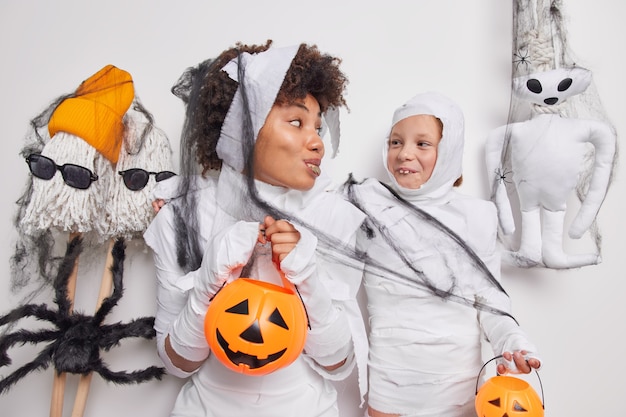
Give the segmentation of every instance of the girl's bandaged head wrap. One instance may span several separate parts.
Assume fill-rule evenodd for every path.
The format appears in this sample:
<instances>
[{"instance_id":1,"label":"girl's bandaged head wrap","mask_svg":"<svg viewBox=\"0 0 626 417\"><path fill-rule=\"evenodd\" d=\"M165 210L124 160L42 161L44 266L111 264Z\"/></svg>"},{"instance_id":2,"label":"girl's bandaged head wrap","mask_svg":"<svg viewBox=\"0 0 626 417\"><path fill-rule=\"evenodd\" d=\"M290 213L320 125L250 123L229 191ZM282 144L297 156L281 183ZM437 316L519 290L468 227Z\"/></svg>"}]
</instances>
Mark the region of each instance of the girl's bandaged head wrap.
<instances>
[{"instance_id":1,"label":"girl's bandaged head wrap","mask_svg":"<svg viewBox=\"0 0 626 417\"><path fill-rule=\"evenodd\" d=\"M431 176L419 189L409 189L399 186L393 175L389 170L387 164L389 136L383 145L383 163L395 190L405 197L423 197L427 195L434 197L443 195L453 187L454 183L462 174L462 165L464 141L464 116L458 105L446 96L435 92L427 92L416 95L400 107L396 109L393 115L390 132L397 123L406 118L417 115L431 115L441 120L443 125L442 136L438 146L437 158L435 166Z\"/></svg>"}]
</instances>

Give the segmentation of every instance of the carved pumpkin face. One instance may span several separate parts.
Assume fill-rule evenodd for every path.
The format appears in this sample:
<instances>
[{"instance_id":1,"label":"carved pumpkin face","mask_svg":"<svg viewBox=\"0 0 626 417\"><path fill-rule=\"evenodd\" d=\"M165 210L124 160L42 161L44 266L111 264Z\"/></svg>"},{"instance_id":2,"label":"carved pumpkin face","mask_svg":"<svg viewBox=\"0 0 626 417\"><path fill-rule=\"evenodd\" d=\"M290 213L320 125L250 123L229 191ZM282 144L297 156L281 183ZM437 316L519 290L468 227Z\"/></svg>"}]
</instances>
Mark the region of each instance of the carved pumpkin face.
<instances>
[{"instance_id":1,"label":"carved pumpkin face","mask_svg":"<svg viewBox=\"0 0 626 417\"><path fill-rule=\"evenodd\" d=\"M205 335L213 353L226 367L237 372L252 375L265 375L291 363L299 356L305 344L307 325L306 312L298 294L292 289L253 279L239 278L223 287L210 303L205 319Z\"/></svg>"},{"instance_id":2,"label":"carved pumpkin face","mask_svg":"<svg viewBox=\"0 0 626 417\"><path fill-rule=\"evenodd\" d=\"M478 417L544 417L544 410L542 401L536 391L525 381L521 379L509 376L496 376L491 378L481 387L476 396L475 401L475 409Z\"/></svg>"}]
</instances>

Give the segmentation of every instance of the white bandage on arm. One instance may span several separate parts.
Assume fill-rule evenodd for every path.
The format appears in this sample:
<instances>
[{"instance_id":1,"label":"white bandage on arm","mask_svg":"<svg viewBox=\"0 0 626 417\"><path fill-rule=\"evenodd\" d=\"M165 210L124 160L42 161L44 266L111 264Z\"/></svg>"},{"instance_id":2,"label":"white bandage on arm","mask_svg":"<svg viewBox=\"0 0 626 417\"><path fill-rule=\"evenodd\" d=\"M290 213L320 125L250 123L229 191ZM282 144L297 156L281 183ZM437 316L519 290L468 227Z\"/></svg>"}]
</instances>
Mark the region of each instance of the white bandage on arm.
<instances>
[{"instance_id":1,"label":"white bandage on arm","mask_svg":"<svg viewBox=\"0 0 626 417\"><path fill-rule=\"evenodd\" d=\"M258 230L258 223L240 221L215 236L208 244L200 267L197 271L193 288L189 292L189 297L185 306L170 327L169 331L171 348L179 355L190 361L197 362L207 358L210 351L204 332L204 322L210 301L213 297L225 283L239 277L242 268L249 259L257 242Z\"/></svg>"},{"instance_id":2,"label":"white bandage on arm","mask_svg":"<svg viewBox=\"0 0 626 417\"><path fill-rule=\"evenodd\" d=\"M495 355L500 355L505 352L527 351L527 359L531 358L535 358L541 361L537 354L537 348L530 341L526 334L513 318L505 315L485 311L480 313L480 322L482 327ZM513 361L506 361L507 365L512 372L517 372L517 369ZM498 305L505 311L510 311L508 307L508 302L507 305Z\"/></svg>"},{"instance_id":3,"label":"white bandage on arm","mask_svg":"<svg viewBox=\"0 0 626 417\"><path fill-rule=\"evenodd\" d=\"M207 294L203 294L195 288L190 291L189 299L187 303L170 327L169 332L169 341L172 348L178 355L190 361L201 361L207 358L210 350L204 332L204 320L211 295Z\"/></svg>"},{"instance_id":4,"label":"white bandage on arm","mask_svg":"<svg viewBox=\"0 0 626 417\"><path fill-rule=\"evenodd\" d=\"M173 364L165 349L165 341L169 333L172 324L180 313L185 308L188 297L188 289L193 285L194 275L194 271L183 278L176 280L176 276L170 276L163 270L157 269L158 282L157 299L157 313L155 317L155 324L157 347L157 351L168 373L181 378L186 378L192 374L180 369ZM173 284L172 281L177 282L183 286Z\"/></svg>"},{"instance_id":5,"label":"white bandage on arm","mask_svg":"<svg viewBox=\"0 0 626 417\"><path fill-rule=\"evenodd\" d=\"M165 340L168 334L157 334L157 352L163 363L165 368L169 374L175 376L179 378L186 378L192 375L196 371L188 372L184 371L179 368L173 364L170 358L165 349Z\"/></svg>"},{"instance_id":6,"label":"white bandage on arm","mask_svg":"<svg viewBox=\"0 0 626 417\"><path fill-rule=\"evenodd\" d=\"M300 230L301 238L296 247L281 263L281 268L288 278L296 287L306 308L310 326L304 351L322 366L330 366L341 362L352 355L353 349L350 330L347 317L339 305L334 302L320 279L315 260L315 251L317 240L308 230Z\"/></svg>"}]
</instances>

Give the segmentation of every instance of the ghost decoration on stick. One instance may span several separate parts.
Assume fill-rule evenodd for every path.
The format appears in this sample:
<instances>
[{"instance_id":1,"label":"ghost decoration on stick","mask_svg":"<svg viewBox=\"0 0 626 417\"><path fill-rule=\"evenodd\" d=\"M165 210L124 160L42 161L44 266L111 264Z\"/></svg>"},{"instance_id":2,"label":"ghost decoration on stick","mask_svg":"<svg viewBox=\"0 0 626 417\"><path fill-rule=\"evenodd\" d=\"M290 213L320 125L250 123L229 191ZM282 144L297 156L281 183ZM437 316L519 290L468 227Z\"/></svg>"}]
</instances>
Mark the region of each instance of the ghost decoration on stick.
<instances>
[{"instance_id":1,"label":"ghost decoration on stick","mask_svg":"<svg viewBox=\"0 0 626 417\"><path fill-rule=\"evenodd\" d=\"M164 132L154 125L147 111L139 112L131 108L126 115L124 140L116 166L107 204L105 208L106 224L106 234L112 239L122 237L127 240L142 238L143 234L154 217L155 213L151 206L152 200L152 192L157 183L174 176L172 160L172 150L168 139Z\"/></svg>"},{"instance_id":2,"label":"ghost decoration on stick","mask_svg":"<svg viewBox=\"0 0 626 417\"><path fill-rule=\"evenodd\" d=\"M12 290L17 291L26 286L36 277L45 284L50 284L49 277L54 276L57 258L53 252L55 241L66 236L81 236L87 247L104 241L108 228L107 219L102 212L107 203L109 190L114 176L113 168L119 156L124 132L124 115L134 99L134 87L131 75L109 64L81 83L75 92L59 97L31 122L32 129L21 152L31 173L25 192L18 201L18 210L14 222L18 235L15 253L11 260L12 271Z\"/></svg>"},{"instance_id":3,"label":"ghost decoration on stick","mask_svg":"<svg viewBox=\"0 0 626 417\"><path fill-rule=\"evenodd\" d=\"M507 250L503 259L518 267L531 267L540 266L556 269L576 268L601 263L600 240L596 225L596 219L609 187L616 159L616 132L608 122L588 115L601 112L599 101L590 103L592 78L591 72L571 62L566 42L559 1L529 0L516 0L514 8L514 53L512 90L513 94L508 124L490 132L486 141L486 165L491 185L491 198L497 205L501 231L505 235L510 235L517 229L509 194L514 193L518 197L521 223L519 249ZM577 196L580 202L578 210L567 231L570 238L579 239L587 232L591 233L596 246L595 252L578 254L567 253L564 248L564 229L573 194Z\"/></svg>"},{"instance_id":4,"label":"ghost decoration on stick","mask_svg":"<svg viewBox=\"0 0 626 417\"><path fill-rule=\"evenodd\" d=\"M155 180L149 181L153 170L166 170L171 176L171 150L166 136L154 126L152 117L135 95L132 77L129 73L111 65L107 65L82 83L74 93L59 98L31 122L33 132L22 152L32 174L26 191L18 203L19 208L15 223L20 234L12 262L13 290L26 286L34 274L43 279L36 289L25 297L20 304L24 307L46 286L52 286L56 268L55 261L69 259L53 256L55 241L66 234L70 246L80 239L81 248L94 249L109 241L94 318L73 312L74 297L78 271L78 253L73 257L74 267L67 279L62 281L66 288L57 288L58 279L54 279L55 302L59 301L58 294L66 294L68 307L64 313L78 324L94 321L99 323L122 296L121 265L125 246L123 242L142 234L154 214L148 196ZM155 367L131 373L121 372L112 373L80 361L76 354L71 365L56 362L50 410L50 417L61 417L63 409L66 372L81 374L71 416L83 416L93 370L105 371L104 377L117 383L138 383L162 376L164 369ZM117 334L122 338L135 336L147 338L154 338L153 317L145 317L132 322ZM101 347L95 334L85 340L69 337L75 330L72 326L59 333L59 338L75 340L77 352ZM117 171L118 167L123 170L148 174L148 180L139 187L124 187L126 177ZM6 328L0 337L5 346L11 346L18 333L6 333ZM113 256L114 246L118 248L117 267ZM117 270L117 284L114 285L113 272ZM112 326L102 325L102 331Z\"/></svg>"},{"instance_id":5,"label":"ghost decoration on stick","mask_svg":"<svg viewBox=\"0 0 626 417\"><path fill-rule=\"evenodd\" d=\"M75 92L59 99L33 121L35 145L40 145L40 151L27 146L23 152L31 174L32 187L28 187L16 221L22 240L18 242L16 251L33 244L41 236L50 235L46 247L32 247L19 257L14 255L14 271L19 270L16 266L30 264L33 253L38 254L39 275L45 276L52 272L52 266L47 267L55 241L52 231L62 234L67 233L69 242L84 238L84 234L97 237L90 240L97 243L106 231L106 219L101 212L106 203L111 182L113 178L113 165L117 162L124 132L123 118L134 99L134 86L130 74L109 64L81 83ZM50 413L51 417L61 416L64 400L66 372L54 372ZM68 313L73 311L79 260L76 256L73 270L66 282ZM22 277L24 281L31 277Z\"/></svg>"}]
</instances>

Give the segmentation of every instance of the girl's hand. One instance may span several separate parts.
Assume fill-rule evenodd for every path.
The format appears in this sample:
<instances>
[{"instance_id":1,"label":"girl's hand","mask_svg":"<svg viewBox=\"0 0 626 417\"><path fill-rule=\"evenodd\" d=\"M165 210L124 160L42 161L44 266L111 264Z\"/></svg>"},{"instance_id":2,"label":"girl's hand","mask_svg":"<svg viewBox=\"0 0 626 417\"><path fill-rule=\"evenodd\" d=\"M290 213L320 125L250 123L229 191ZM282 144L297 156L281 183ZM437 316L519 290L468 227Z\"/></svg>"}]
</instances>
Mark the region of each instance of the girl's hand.
<instances>
[{"instance_id":1,"label":"girl's hand","mask_svg":"<svg viewBox=\"0 0 626 417\"><path fill-rule=\"evenodd\" d=\"M502 355L504 359L510 362L513 361L517 369L517 372L524 373L530 373L534 369L539 369L541 365L540 361L536 358L530 357L526 360L527 351L523 350L522 351L508 352L504 352ZM497 364L497 370L498 374L502 375L508 373L506 372L512 371L503 363Z\"/></svg>"}]
</instances>

